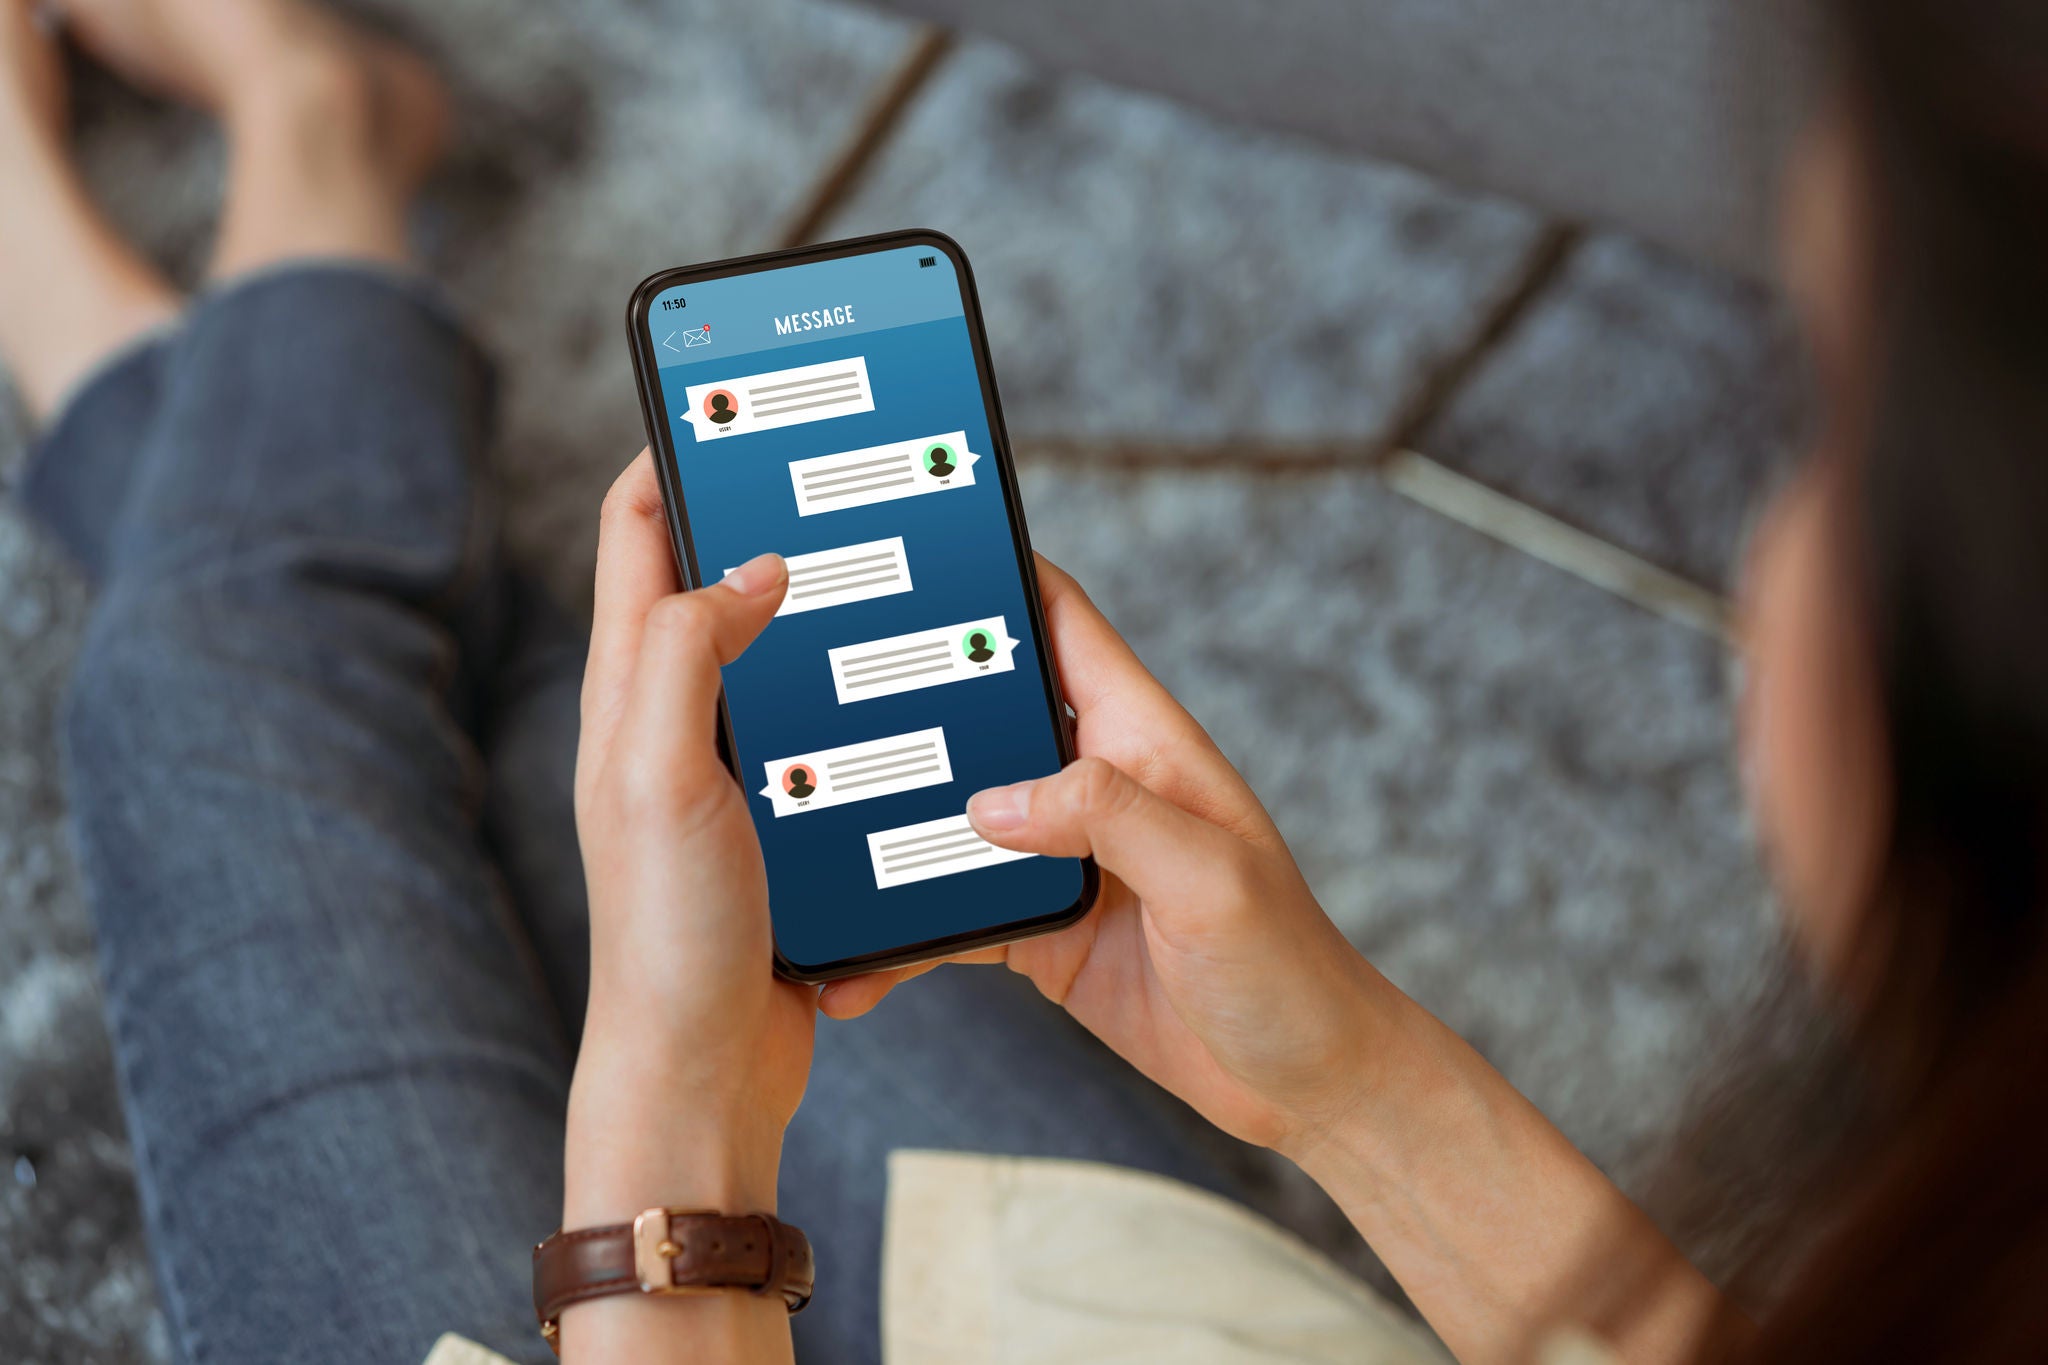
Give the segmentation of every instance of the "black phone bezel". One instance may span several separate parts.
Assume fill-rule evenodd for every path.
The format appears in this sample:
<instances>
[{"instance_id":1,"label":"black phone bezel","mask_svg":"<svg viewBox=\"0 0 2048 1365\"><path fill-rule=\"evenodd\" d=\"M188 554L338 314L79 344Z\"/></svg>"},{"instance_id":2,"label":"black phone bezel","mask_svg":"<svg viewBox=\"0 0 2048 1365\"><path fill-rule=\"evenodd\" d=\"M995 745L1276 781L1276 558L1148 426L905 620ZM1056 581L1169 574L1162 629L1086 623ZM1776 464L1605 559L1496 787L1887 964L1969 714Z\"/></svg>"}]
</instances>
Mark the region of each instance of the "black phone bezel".
<instances>
[{"instance_id":1,"label":"black phone bezel","mask_svg":"<svg viewBox=\"0 0 2048 1365\"><path fill-rule=\"evenodd\" d=\"M906 229L869 236L756 254L657 272L640 282L627 308L627 330L649 443L659 476L671 541L683 584L692 589L703 585L684 503L648 319L654 297L675 286L916 245L931 246L946 254L955 269L982 394L1031 625L1042 647L1037 651L1048 715L1063 766L1075 757L1073 731L1051 653L1030 540L971 267L957 241L934 229ZM774 966L778 974L807 985L936 959L1058 931L1086 917L1100 893L1100 872L1093 859L1083 859L1083 892L1072 905L1050 914L818 965L794 963L775 941ZM719 743L723 759L744 790L730 714L722 694L719 701Z\"/></svg>"}]
</instances>

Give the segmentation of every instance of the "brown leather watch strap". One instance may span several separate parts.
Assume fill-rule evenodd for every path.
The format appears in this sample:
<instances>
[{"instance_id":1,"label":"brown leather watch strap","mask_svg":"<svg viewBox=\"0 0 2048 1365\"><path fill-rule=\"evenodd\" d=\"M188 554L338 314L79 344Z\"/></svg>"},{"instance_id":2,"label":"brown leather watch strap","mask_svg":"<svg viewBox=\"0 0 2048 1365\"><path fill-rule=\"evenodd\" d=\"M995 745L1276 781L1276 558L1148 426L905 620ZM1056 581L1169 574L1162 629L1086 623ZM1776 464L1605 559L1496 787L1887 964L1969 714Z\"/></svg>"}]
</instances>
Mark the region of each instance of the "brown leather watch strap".
<instances>
[{"instance_id":1,"label":"brown leather watch strap","mask_svg":"<svg viewBox=\"0 0 2048 1365\"><path fill-rule=\"evenodd\" d=\"M812 1294L814 1268L810 1243L800 1230L765 1214L731 1215L699 1210L651 1209L625 1224L556 1232L534 1248L534 1304L544 1337L555 1342L561 1313L576 1303L613 1294L681 1295L737 1290L780 1295L791 1313L802 1310Z\"/></svg>"}]
</instances>

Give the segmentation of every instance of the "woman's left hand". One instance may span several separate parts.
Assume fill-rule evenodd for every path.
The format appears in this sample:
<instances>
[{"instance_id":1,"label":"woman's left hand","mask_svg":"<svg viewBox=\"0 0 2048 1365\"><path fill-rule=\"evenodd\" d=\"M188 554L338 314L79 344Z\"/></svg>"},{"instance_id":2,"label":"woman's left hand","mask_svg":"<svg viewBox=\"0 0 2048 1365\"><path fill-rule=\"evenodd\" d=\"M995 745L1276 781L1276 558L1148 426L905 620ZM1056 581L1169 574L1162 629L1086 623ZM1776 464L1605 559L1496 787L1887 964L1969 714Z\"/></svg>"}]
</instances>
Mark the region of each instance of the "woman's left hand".
<instances>
[{"instance_id":1,"label":"woman's left hand","mask_svg":"<svg viewBox=\"0 0 2048 1365\"><path fill-rule=\"evenodd\" d=\"M783 560L764 555L701 591L680 593L656 473L645 451L614 484L602 513L592 640L582 696L582 738L576 772L576 810L589 890L592 949L590 1004L570 1105L565 1226L617 1221L655 1204L773 1212L782 1135L805 1089L814 1039L815 990L776 978L763 862L745 795L720 758L715 741L721 666L735 659L771 620L787 589Z\"/></svg>"}]
</instances>

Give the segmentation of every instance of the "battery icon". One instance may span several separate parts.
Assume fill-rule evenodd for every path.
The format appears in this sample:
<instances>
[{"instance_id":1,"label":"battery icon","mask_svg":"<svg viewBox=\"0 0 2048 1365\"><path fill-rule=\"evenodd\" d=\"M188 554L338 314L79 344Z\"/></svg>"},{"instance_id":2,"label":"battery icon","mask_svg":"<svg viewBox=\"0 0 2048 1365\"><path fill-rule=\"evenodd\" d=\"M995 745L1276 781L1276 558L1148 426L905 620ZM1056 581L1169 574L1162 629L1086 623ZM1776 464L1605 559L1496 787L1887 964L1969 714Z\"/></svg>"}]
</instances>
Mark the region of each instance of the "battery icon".
<instances>
[{"instance_id":1,"label":"battery icon","mask_svg":"<svg viewBox=\"0 0 2048 1365\"><path fill-rule=\"evenodd\" d=\"M937 259L933 256L923 256L919 258L919 264L920 268L930 268L935 266Z\"/></svg>"}]
</instances>

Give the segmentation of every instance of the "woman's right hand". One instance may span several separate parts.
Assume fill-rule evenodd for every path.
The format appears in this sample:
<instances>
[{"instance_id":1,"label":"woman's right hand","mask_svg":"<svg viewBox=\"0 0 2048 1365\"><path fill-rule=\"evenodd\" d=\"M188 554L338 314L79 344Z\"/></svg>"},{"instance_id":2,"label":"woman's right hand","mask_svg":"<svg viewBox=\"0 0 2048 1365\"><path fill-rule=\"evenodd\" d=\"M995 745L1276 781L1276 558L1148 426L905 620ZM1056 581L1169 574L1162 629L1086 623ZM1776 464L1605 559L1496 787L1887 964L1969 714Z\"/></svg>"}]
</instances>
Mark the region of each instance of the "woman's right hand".
<instances>
[{"instance_id":1,"label":"woman's right hand","mask_svg":"<svg viewBox=\"0 0 2048 1365\"><path fill-rule=\"evenodd\" d=\"M977 794L967 811L983 837L1002 847L1061 857L1094 856L1105 875L1098 905L1081 923L1060 933L962 957L962 961L1005 960L1127 1060L1228 1133L1298 1158L1370 1091L1372 1059L1399 1013L1399 994L1353 949L1316 902L1268 814L1207 734L1147 671L1074 580L1041 558L1037 564L1048 626L1066 697L1077 713L1078 760L1054 776ZM863 1014L897 984L936 963L833 983L821 996L821 1008L838 1019Z\"/></svg>"},{"instance_id":2,"label":"woman's right hand","mask_svg":"<svg viewBox=\"0 0 2048 1365\"><path fill-rule=\"evenodd\" d=\"M1057 856L1094 855L1106 875L1097 907L1074 928L968 958L1007 961L1116 1051L1226 1132L1290 1156L1336 1200L1460 1361L1523 1359L1538 1330L1574 1305L1581 1275L1640 1287L1637 1320L1616 1343L1632 1361L1693 1359L1702 1326L1725 1311L1716 1291L1627 1199L1483 1058L1379 975L1346 941L1315 901L1267 814L1207 735L1149 674L1070 578L1040 560L1047 621L1067 697L1077 710L1079 759L1055 776L976 795L968 810L984 837L1004 847ZM922 966L831 984L820 1006L835 1017L857 1015Z\"/></svg>"}]
</instances>

